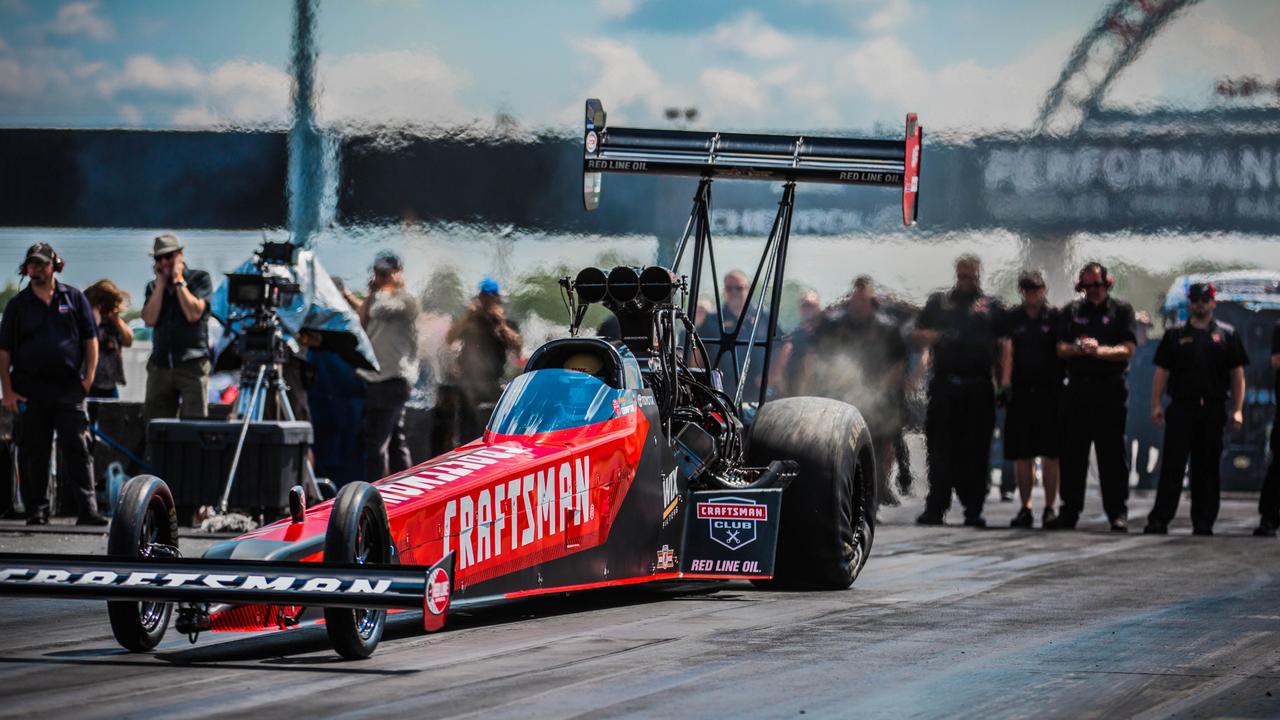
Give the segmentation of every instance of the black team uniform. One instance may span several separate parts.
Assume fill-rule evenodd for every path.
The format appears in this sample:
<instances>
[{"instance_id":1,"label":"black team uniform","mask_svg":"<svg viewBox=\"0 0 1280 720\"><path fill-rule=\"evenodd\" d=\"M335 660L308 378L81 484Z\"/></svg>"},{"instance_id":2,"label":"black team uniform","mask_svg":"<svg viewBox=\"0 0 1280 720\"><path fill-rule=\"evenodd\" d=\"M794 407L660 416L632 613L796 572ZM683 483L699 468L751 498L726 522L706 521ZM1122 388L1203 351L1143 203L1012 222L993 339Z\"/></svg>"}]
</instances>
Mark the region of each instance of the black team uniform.
<instances>
[{"instance_id":1,"label":"black team uniform","mask_svg":"<svg viewBox=\"0 0 1280 720\"><path fill-rule=\"evenodd\" d=\"M1025 460L1037 457L1058 458L1060 453L1059 430L1061 397L1063 385L1063 364L1056 350L1061 312L1046 304L1037 317L1031 317L1023 304L1005 313L1000 335L1010 339L1013 353L1011 383L1007 402L1004 435L1004 456L1006 460Z\"/></svg>"},{"instance_id":2,"label":"black team uniform","mask_svg":"<svg viewBox=\"0 0 1280 720\"><path fill-rule=\"evenodd\" d=\"M984 294L964 294L954 290L932 294L917 321L917 328L939 332L938 341L932 346L933 368L926 419L929 489L924 513L916 520L921 524L941 524L950 505L953 489L964 511L966 525L983 526L982 511L990 480L989 465L995 418L994 388L992 374L996 353L998 306Z\"/></svg>"},{"instance_id":3,"label":"black team uniform","mask_svg":"<svg viewBox=\"0 0 1280 720\"><path fill-rule=\"evenodd\" d=\"M1271 459L1264 481L1259 501L1260 524L1253 534L1258 536L1275 537L1280 526L1280 421L1273 422L1269 444ZM1271 347L1272 356L1280 354L1280 321L1273 328ZM1276 377L1275 395L1280 398L1280 372Z\"/></svg>"},{"instance_id":4,"label":"black team uniform","mask_svg":"<svg viewBox=\"0 0 1280 720\"><path fill-rule=\"evenodd\" d=\"M1163 532L1176 514L1182 490L1184 473L1190 458L1191 517L1196 534L1211 534L1220 506L1220 461L1223 448L1223 435L1228 416L1226 402L1230 392L1230 371L1248 364L1247 355L1239 335L1232 326L1212 320L1206 329L1198 329L1188 322L1166 331L1156 351L1153 364L1168 371L1168 393L1172 399L1165 412L1165 426L1161 471L1155 504L1148 518L1147 532Z\"/></svg>"},{"instance_id":5,"label":"black team uniform","mask_svg":"<svg viewBox=\"0 0 1280 720\"><path fill-rule=\"evenodd\" d=\"M1064 390L1061 457L1061 508L1058 519L1050 527L1057 529L1074 529L1084 508L1090 445L1096 450L1104 510L1116 530L1126 529L1129 463L1125 435L1128 392L1126 382L1128 363L1085 356L1076 356L1066 359L1067 384ZM1064 308L1060 320L1059 342L1071 344L1082 338L1095 338L1101 347L1136 342L1134 312L1130 304L1109 296L1099 305L1080 298Z\"/></svg>"}]
</instances>

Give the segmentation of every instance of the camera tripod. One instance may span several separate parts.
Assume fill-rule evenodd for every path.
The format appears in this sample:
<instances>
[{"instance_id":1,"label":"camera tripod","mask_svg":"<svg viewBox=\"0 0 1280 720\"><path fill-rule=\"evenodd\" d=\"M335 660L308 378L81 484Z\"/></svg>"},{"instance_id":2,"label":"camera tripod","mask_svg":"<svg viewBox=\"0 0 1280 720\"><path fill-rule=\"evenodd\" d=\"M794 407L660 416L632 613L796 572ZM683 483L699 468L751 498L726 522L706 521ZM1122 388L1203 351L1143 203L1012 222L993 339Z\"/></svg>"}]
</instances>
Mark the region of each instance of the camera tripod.
<instances>
[{"instance_id":1,"label":"camera tripod","mask_svg":"<svg viewBox=\"0 0 1280 720\"><path fill-rule=\"evenodd\" d=\"M283 367L281 362L264 362L257 364L256 372L247 364L241 372L237 409L237 413L242 419L233 459L218 507L219 514L228 513L230 496L250 423L263 420L268 397L273 392L278 414L282 413L287 421L297 420L287 396L287 386L283 378ZM310 456L304 458L304 482L306 494L314 500L322 499Z\"/></svg>"}]
</instances>

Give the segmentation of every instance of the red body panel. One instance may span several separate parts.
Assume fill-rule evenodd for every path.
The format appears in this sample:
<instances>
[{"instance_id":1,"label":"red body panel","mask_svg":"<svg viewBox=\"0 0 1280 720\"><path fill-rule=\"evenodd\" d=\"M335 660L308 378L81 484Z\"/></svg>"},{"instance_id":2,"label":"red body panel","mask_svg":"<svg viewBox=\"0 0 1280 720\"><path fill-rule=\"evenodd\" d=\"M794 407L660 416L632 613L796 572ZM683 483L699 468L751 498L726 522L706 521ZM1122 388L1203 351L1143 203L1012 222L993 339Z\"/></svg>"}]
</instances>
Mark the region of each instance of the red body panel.
<instances>
[{"instance_id":1,"label":"red body panel","mask_svg":"<svg viewBox=\"0 0 1280 720\"><path fill-rule=\"evenodd\" d=\"M606 541L612 524L634 478L649 424L643 413L632 413L597 424L530 436L503 436L487 432L482 439L375 483L386 503L391 532L402 564L431 565L450 551L457 552L456 589L597 546ZM326 533L330 502L309 509L303 524L282 520L240 537L296 542ZM305 559L319 562L322 553L318 552Z\"/></svg>"}]
</instances>

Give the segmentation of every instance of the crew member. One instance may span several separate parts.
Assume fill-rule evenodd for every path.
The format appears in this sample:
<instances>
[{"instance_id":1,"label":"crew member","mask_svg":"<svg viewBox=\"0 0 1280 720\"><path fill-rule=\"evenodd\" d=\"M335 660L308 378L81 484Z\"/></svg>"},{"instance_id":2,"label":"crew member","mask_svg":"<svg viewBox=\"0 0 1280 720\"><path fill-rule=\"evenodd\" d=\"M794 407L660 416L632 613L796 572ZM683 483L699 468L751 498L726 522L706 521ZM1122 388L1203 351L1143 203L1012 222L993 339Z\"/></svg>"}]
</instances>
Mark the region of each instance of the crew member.
<instances>
[{"instance_id":1,"label":"crew member","mask_svg":"<svg viewBox=\"0 0 1280 720\"><path fill-rule=\"evenodd\" d=\"M814 352L808 354L809 363L804 364L802 394L830 397L848 402L859 409L867 423L873 441L877 462L879 498L886 504L896 504L897 500L888 486L888 476L895 463L894 440L901 432L903 417L902 373L906 358L906 346L896 327L890 319L879 313L873 280L866 275L856 278L842 313L821 322L813 333Z\"/></svg>"},{"instance_id":2,"label":"crew member","mask_svg":"<svg viewBox=\"0 0 1280 720\"><path fill-rule=\"evenodd\" d=\"M1259 510L1260 518L1259 525L1254 532L1255 537L1276 537L1280 522L1280 422L1273 422L1270 439L1271 462L1267 470L1259 500ZM1276 322L1272 333L1270 362L1273 370L1280 370L1280 322ZM1280 373L1277 373L1275 385L1276 397L1280 397Z\"/></svg>"},{"instance_id":3,"label":"crew member","mask_svg":"<svg viewBox=\"0 0 1280 720\"><path fill-rule=\"evenodd\" d=\"M996 359L996 318L1000 310L996 302L981 292L979 259L973 255L963 255L955 263L956 282L952 289L930 296L912 334L917 343L932 350L933 368L926 419L926 444L930 485L924 511L916 520L921 525L942 525L954 492L964 509L965 526L986 527L982 513L989 480L989 458L995 419L993 372Z\"/></svg>"},{"instance_id":4,"label":"crew member","mask_svg":"<svg viewBox=\"0 0 1280 720\"><path fill-rule=\"evenodd\" d=\"M152 328L152 352L149 359L144 414L147 419L176 417L180 412L183 418L202 418L208 415L208 386L211 367L207 325L210 309L208 300L214 289L208 272L187 267L184 258L183 247L176 235L165 233L154 239L152 254L154 279L147 284L141 316L147 327Z\"/></svg>"},{"instance_id":5,"label":"crew member","mask_svg":"<svg viewBox=\"0 0 1280 720\"><path fill-rule=\"evenodd\" d=\"M479 285L479 291L468 310L452 324L446 337L448 343L461 342L456 367L457 382L464 398L460 421L460 440L469 441L481 435L490 410L501 396L502 384L510 356L521 351L523 342L517 328L506 317L499 282L487 276Z\"/></svg>"},{"instance_id":6,"label":"crew member","mask_svg":"<svg viewBox=\"0 0 1280 720\"><path fill-rule=\"evenodd\" d=\"M1059 312L1046 302L1046 284L1040 270L1027 270L1020 274L1018 285L1023 302L1005 314L1001 330L1002 340L1001 386L1005 399L1004 457L1014 464L1014 474L1022 506L1010 525L1014 527L1033 528L1032 496L1035 460L1041 459L1045 500L1041 526L1054 520L1059 482L1058 441L1059 404L1063 378L1062 363L1056 352Z\"/></svg>"},{"instance_id":7,"label":"crew member","mask_svg":"<svg viewBox=\"0 0 1280 720\"><path fill-rule=\"evenodd\" d=\"M1058 517L1046 526L1051 529L1074 529L1084 506L1090 445L1097 455L1103 505L1113 532L1127 532L1128 460L1125 432L1127 405L1126 371L1136 345L1134 310L1130 304L1110 296L1113 279L1102 264L1090 261L1079 273L1076 291L1085 295L1069 304L1060 317L1057 352L1066 362L1067 383L1063 395L1063 429L1061 453L1061 506Z\"/></svg>"},{"instance_id":8,"label":"crew member","mask_svg":"<svg viewBox=\"0 0 1280 720\"><path fill-rule=\"evenodd\" d=\"M0 324L0 400L8 411L18 416L17 438L20 462L20 489L28 515L27 525L44 525L50 521L49 468L55 429L61 457L58 467L59 478L74 489L79 512L78 524L101 526L109 522L98 511L95 495L85 399L94 382L98 356L97 330L91 305L80 290L56 280L56 274L63 269L63 261L48 243L37 243L29 248L18 273L29 278L30 284L7 303Z\"/></svg>"},{"instance_id":9,"label":"crew member","mask_svg":"<svg viewBox=\"0 0 1280 720\"><path fill-rule=\"evenodd\" d=\"M384 251L378 254L372 266L367 297L361 302L347 290L345 297L355 308L372 345L379 367L377 371L361 369L356 372L366 383L366 397L361 425L365 462L365 478L370 483L411 466L411 458L404 431L404 409L419 372L417 320L419 309L418 300L405 289L402 260L395 253Z\"/></svg>"},{"instance_id":10,"label":"crew member","mask_svg":"<svg viewBox=\"0 0 1280 720\"><path fill-rule=\"evenodd\" d=\"M721 330L727 337L736 331L736 345L725 347L716 367L720 370L726 392L732 397L740 384L744 385L743 400L757 400L762 380L765 342L770 322L768 308L759 306L761 299L748 308L750 281L746 273L740 270L732 270L724 275L722 289L723 302L719 314L709 313L701 320L696 321L696 329L713 361L721 351ZM744 365L748 365L745 378L740 378L739 374ZM747 343L752 340L754 334L754 344L748 348Z\"/></svg>"},{"instance_id":11,"label":"crew member","mask_svg":"<svg viewBox=\"0 0 1280 720\"><path fill-rule=\"evenodd\" d=\"M1151 417L1156 425L1165 424L1161 471L1155 504L1149 515L1144 534L1165 534L1169 523L1176 514L1189 456L1190 466L1191 515L1194 535L1210 535L1219 510L1220 470L1224 425L1235 431L1242 427L1245 384L1244 367L1248 361L1241 338L1232 326L1217 321L1213 316L1216 303L1214 286L1210 283L1194 283L1188 289L1189 321L1166 331L1156 351L1152 394ZM1161 408L1161 400L1167 386L1171 399L1167 411ZM1228 392L1231 399L1231 411L1227 411Z\"/></svg>"}]
</instances>

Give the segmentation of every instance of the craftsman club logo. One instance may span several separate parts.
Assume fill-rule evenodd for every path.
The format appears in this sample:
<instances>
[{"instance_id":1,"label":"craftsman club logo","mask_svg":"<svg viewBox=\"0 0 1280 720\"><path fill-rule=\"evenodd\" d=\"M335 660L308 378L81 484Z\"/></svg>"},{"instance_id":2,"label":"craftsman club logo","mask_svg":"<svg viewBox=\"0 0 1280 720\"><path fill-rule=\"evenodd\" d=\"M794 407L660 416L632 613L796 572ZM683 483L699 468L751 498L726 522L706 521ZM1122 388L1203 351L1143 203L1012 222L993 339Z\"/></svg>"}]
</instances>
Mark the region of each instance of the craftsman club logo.
<instances>
[{"instance_id":1,"label":"craftsman club logo","mask_svg":"<svg viewBox=\"0 0 1280 720\"><path fill-rule=\"evenodd\" d=\"M698 503L696 515L698 520L709 520L709 534L711 539L729 549L735 551L757 540L757 523L767 521L767 506L754 500L735 497L719 497L707 501Z\"/></svg>"},{"instance_id":2,"label":"craftsman club logo","mask_svg":"<svg viewBox=\"0 0 1280 720\"><path fill-rule=\"evenodd\" d=\"M431 571L427 585L426 608L432 615L443 615L448 608L450 597L450 580L448 572L443 567L436 567Z\"/></svg>"}]
</instances>

